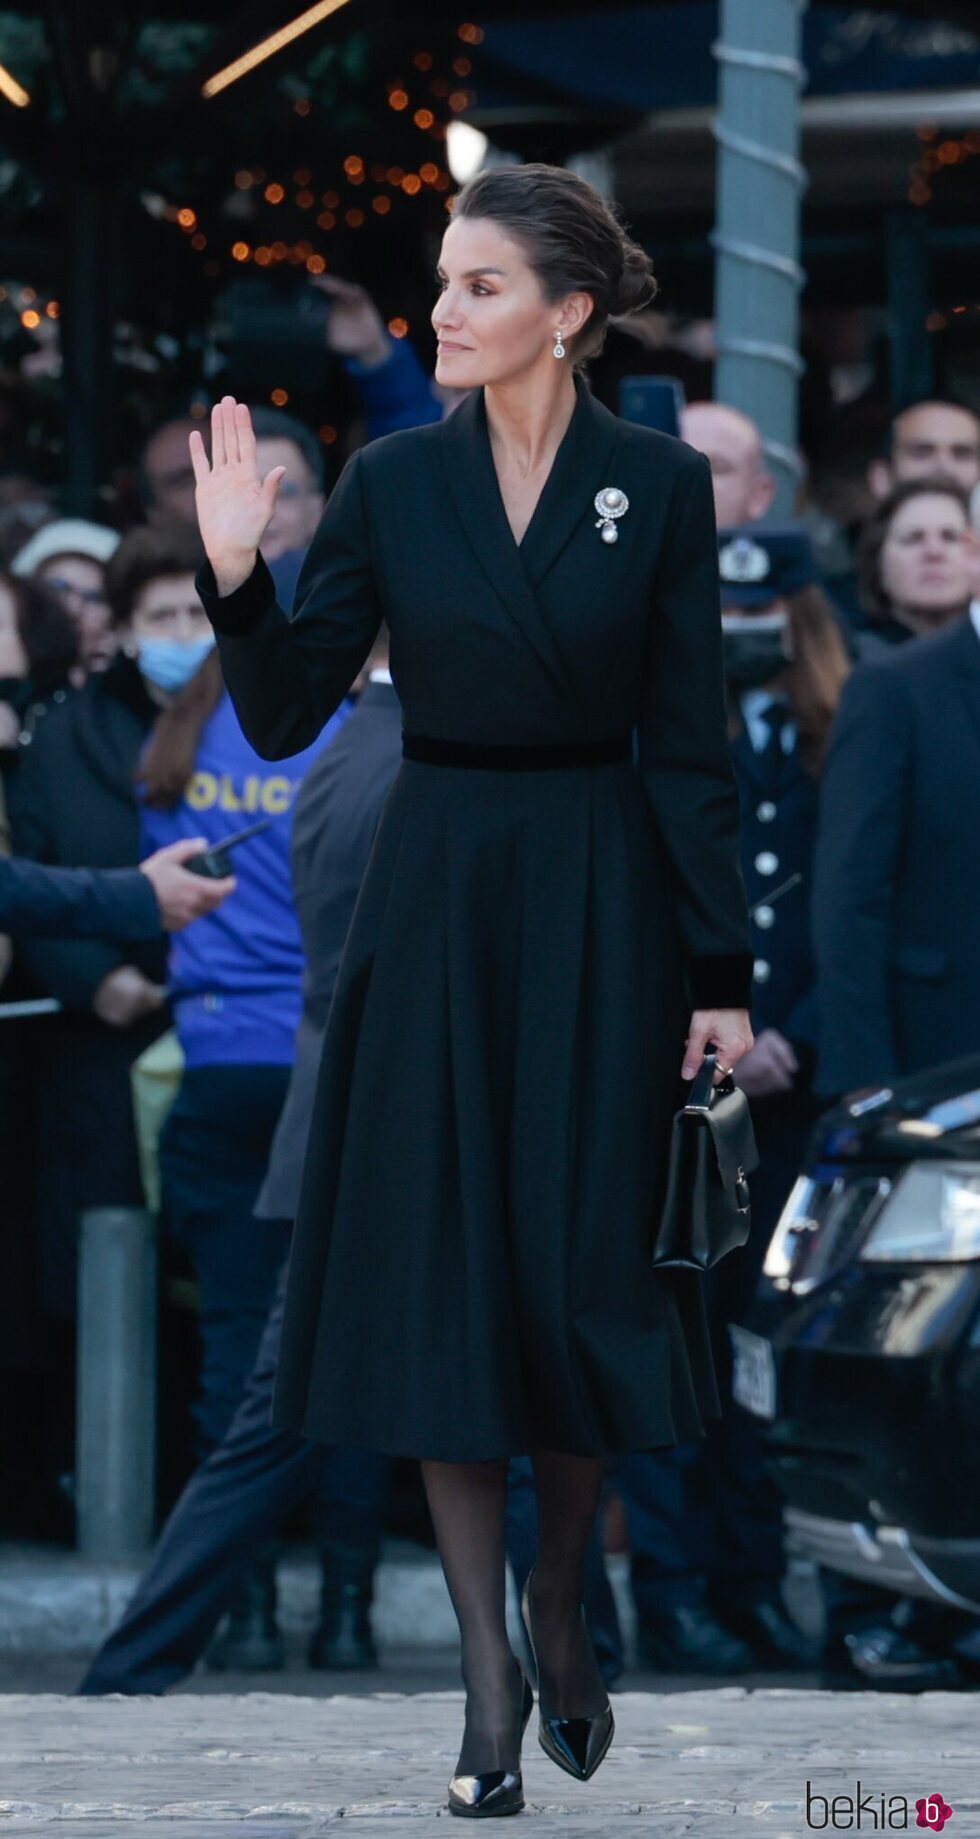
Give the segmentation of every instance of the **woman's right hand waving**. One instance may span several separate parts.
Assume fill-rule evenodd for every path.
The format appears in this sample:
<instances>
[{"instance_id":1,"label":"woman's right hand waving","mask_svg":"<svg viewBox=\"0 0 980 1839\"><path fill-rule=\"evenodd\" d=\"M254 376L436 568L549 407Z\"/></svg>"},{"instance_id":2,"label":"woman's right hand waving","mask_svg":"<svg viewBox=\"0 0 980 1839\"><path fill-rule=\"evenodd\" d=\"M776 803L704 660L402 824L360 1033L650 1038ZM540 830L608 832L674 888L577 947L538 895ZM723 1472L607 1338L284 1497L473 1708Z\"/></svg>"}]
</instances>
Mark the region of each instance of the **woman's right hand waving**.
<instances>
[{"instance_id":1,"label":"woman's right hand waving","mask_svg":"<svg viewBox=\"0 0 980 1839\"><path fill-rule=\"evenodd\" d=\"M248 407L228 395L213 407L211 418L212 449L210 466L200 431L194 430L188 439L196 483L196 505L202 540L214 573L219 596L229 595L251 575L261 540L273 516L279 485L286 469L281 466L272 469L263 480L258 469L255 438Z\"/></svg>"}]
</instances>

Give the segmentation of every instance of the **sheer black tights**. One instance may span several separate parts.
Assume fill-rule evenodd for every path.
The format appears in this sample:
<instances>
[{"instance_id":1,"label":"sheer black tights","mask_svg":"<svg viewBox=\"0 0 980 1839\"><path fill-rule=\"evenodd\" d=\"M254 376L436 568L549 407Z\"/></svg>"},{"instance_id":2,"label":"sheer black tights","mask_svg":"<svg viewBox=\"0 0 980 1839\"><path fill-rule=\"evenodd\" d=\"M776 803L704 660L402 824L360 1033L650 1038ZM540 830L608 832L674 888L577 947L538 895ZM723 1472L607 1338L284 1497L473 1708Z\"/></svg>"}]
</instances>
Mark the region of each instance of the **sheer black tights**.
<instances>
[{"instance_id":1,"label":"sheer black tights","mask_svg":"<svg viewBox=\"0 0 980 1839\"><path fill-rule=\"evenodd\" d=\"M532 1452L538 1515L538 1551L530 1582L529 1617L539 1672L539 1697L546 1716L566 1718L593 1716L606 1706L608 1697L581 1608L585 1552L598 1508L605 1469L605 1460L539 1449Z\"/></svg>"},{"instance_id":2,"label":"sheer black tights","mask_svg":"<svg viewBox=\"0 0 980 1839\"><path fill-rule=\"evenodd\" d=\"M439 1554L460 1630L462 1678L466 1693L464 1736L455 1773L476 1773L498 1768L517 1769L520 1749L521 1677L506 1631L504 1522L508 1463L504 1459L458 1463L422 1460L421 1467ZM608 1699L580 1609L584 1555L598 1505L604 1468L603 1460L536 1449L532 1454L538 1509L538 1555L531 1584L530 1614L546 1714L561 1717L588 1716L602 1709Z\"/></svg>"},{"instance_id":3,"label":"sheer black tights","mask_svg":"<svg viewBox=\"0 0 980 1839\"><path fill-rule=\"evenodd\" d=\"M446 1462L423 1460L421 1466L439 1554L460 1629L462 1678L466 1693L464 1733L455 1775L518 1767L520 1742L521 1677L506 1631L504 1527L507 1461Z\"/></svg>"}]
</instances>

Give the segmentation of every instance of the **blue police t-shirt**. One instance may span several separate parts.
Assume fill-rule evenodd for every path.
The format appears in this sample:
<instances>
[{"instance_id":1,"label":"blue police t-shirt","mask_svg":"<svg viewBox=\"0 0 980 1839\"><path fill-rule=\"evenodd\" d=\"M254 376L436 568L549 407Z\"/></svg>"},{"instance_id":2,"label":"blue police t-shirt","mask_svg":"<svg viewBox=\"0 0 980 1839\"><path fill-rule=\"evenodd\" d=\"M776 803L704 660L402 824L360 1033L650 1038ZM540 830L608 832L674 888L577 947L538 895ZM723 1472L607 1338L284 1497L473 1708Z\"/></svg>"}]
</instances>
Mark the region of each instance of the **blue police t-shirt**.
<instances>
[{"instance_id":1,"label":"blue police t-shirt","mask_svg":"<svg viewBox=\"0 0 980 1839\"><path fill-rule=\"evenodd\" d=\"M171 938L169 980L176 1027L188 1066L253 1063L291 1064L300 1012L304 961L292 893L290 851L293 805L305 772L338 733L357 703L350 697L343 702L310 748L274 764L262 759L247 742L227 693L203 729L194 769L179 803L171 810L142 808L143 854L183 838L202 836L212 846L261 818L271 817L270 826L232 852L237 890L215 911Z\"/></svg>"}]
</instances>

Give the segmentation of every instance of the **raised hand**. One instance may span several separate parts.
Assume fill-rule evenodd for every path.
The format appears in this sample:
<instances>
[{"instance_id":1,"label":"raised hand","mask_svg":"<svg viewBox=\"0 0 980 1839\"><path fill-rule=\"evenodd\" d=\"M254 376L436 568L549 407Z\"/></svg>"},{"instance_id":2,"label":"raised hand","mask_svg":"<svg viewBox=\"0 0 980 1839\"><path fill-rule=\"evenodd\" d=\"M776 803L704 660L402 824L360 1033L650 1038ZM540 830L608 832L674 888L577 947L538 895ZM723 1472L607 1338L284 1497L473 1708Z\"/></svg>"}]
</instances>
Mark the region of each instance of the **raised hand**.
<instances>
[{"instance_id":1,"label":"raised hand","mask_svg":"<svg viewBox=\"0 0 980 1839\"><path fill-rule=\"evenodd\" d=\"M326 330L326 341L328 348L342 355L356 358L368 368L377 368L390 357L391 342L380 314L366 289L358 284L325 275L317 278L311 283L331 301Z\"/></svg>"},{"instance_id":2,"label":"raised hand","mask_svg":"<svg viewBox=\"0 0 980 1839\"><path fill-rule=\"evenodd\" d=\"M188 438L196 485L196 503L201 536L216 579L219 595L230 594L248 578L254 567L260 541L273 516L279 484L287 468L274 467L263 480L258 469L255 438L247 406L228 395L213 407L211 420L212 450L210 466L200 432L195 429Z\"/></svg>"}]
</instances>

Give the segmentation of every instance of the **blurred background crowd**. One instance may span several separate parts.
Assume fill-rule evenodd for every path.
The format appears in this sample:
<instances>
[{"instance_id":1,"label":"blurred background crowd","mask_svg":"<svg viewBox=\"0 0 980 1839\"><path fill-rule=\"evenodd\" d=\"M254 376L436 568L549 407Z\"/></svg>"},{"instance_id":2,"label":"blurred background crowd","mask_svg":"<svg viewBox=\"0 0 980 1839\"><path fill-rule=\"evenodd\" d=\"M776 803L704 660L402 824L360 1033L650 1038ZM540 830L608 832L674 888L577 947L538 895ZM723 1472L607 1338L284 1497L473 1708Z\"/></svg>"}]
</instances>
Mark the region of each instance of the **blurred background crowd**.
<instances>
[{"instance_id":1,"label":"blurred background crowd","mask_svg":"<svg viewBox=\"0 0 980 1839\"><path fill-rule=\"evenodd\" d=\"M725 386L730 348L715 293L715 4L677 2L615 10L490 8L477 24L431 8L427 25L381 7L325 6L284 51L252 53L292 9L254 7L247 32L228 7L205 5L193 27L164 4L104 18L55 7L49 35L25 8L0 16L0 849L52 865L124 868L171 839L257 830L235 853L236 894L177 938L123 948L96 939L0 944L0 1537L71 1546L75 1537L78 1236L86 1209L150 1205L160 1222L156 1516L164 1536L118 1638L94 1664L87 1690L155 1690L180 1678L207 1648L212 1666L279 1666L274 1542L313 1536L324 1595L309 1657L324 1668L373 1664L371 1585L386 1532L432 1542L414 1466L364 1452L287 1447L264 1420L311 1076L347 922L401 744L384 630L346 700L310 750L273 766L252 753L231 707L193 580L201 559L187 438L225 388L251 403L261 468L287 467L264 550L285 607L340 464L362 443L454 412L453 393L432 383L431 280L452 186L488 160L567 160L618 200L661 277L656 305L613 327L588 382L610 408L655 420L708 455L714 477L732 749L744 810L743 866L754 918L756 1045L739 1067L762 1149L750 1245L710 1281L720 1366L727 1372L727 1324L745 1319L766 1248L818 1118L836 1100L980 1048L975 946L979 854L969 804L980 715L980 271L975 204L980 151L980 37L962 7L811 6L804 20L797 248L769 258L800 267L792 426ZM787 1613L782 1513L753 1422L733 1404L704 1449L625 1458L613 1471L590 1574L589 1621L610 1682L624 1663L604 1554L627 1551L641 1658L660 1669L722 1675L823 1664L829 1680L848 1675L847 1630L885 1619L823 1579L828 1631L823 1650ZM940 1645L890 1623L881 1669L866 1654L863 1682L926 1681ZM533 1558L529 1476L514 1462L510 1557L519 1581ZM980 1672L980 1643L958 1624L960 1664ZM961 691L972 700L973 730L951 716Z\"/></svg>"}]
</instances>

